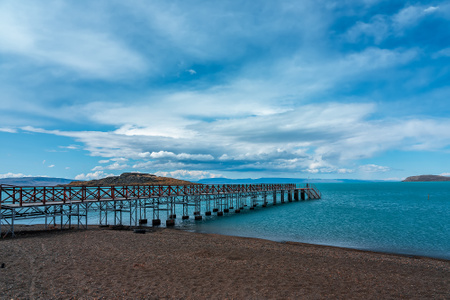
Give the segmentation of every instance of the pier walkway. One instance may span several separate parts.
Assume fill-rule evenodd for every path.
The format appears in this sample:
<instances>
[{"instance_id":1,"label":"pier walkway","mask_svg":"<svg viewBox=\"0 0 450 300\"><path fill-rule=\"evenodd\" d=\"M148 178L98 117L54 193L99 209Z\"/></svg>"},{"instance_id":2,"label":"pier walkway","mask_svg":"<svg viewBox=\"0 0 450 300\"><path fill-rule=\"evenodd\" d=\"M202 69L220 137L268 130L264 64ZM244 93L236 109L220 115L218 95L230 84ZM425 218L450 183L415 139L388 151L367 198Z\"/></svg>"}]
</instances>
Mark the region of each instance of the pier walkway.
<instances>
[{"instance_id":1,"label":"pier walkway","mask_svg":"<svg viewBox=\"0 0 450 300\"><path fill-rule=\"evenodd\" d=\"M225 185L194 185L172 186L152 186L148 185L136 186L59 187L21 187L5 185L0 185L0 233L3 237L9 234L14 235L14 224L19 220L44 219L45 225L59 225L61 229L76 226L80 228L86 228L88 224L88 214L97 214L99 225L121 225L126 224L132 226L143 225L147 223L147 216L152 216L152 226L161 225L161 214L166 214L166 226L174 226L178 211L182 213L181 220L189 219L191 215L197 220L201 220L205 216L215 215L220 216L228 212L240 213L244 208L253 209L259 205L263 207L280 203L321 198L321 193L316 187L310 184L303 185L295 184L258 184L244 185L227 184Z\"/></svg>"}]
</instances>

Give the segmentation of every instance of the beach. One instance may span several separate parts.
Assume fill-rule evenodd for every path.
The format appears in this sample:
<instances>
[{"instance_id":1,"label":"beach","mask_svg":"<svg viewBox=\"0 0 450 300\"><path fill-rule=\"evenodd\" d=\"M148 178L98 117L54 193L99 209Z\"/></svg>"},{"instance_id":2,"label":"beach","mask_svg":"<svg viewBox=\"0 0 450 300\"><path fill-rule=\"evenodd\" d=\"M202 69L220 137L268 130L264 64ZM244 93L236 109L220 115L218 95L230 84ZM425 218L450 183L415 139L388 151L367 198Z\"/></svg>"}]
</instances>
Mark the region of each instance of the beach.
<instances>
[{"instance_id":1,"label":"beach","mask_svg":"<svg viewBox=\"0 0 450 300\"><path fill-rule=\"evenodd\" d=\"M0 279L0 299L162 299L322 299L450 299L450 261L421 257L412 257L324 246L287 242L280 243L267 240L188 232L175 229L149 229L143 234L135 233L131 230L114 230L110 227L91 226L88 230L62 230L57 229L42 231L40 226L18 226L16 238L7 238L0 240Z\"/></svg>"}]
</instances>

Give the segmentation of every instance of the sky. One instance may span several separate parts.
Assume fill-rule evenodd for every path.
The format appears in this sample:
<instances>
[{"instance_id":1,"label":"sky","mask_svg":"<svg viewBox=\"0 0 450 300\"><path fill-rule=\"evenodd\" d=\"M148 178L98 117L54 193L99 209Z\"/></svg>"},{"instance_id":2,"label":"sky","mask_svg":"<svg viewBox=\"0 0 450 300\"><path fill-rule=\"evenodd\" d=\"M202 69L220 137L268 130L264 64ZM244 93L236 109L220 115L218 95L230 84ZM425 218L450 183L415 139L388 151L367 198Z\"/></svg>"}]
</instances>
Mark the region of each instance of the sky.
<instances>
[{"instance_id":1,"label":"sky","mask_svg":"<svg viewBox=\"0 0 450 300\"><path fill-rule=\"evenodd\" d=\"M408 176L425 174L450 175L450 1L315 0L289 1L87 1L21 1L5 0L0 2L0 177L44 176L84 180L131 172L142 172L190 180L209 178L259 178L263 177L386 180L400 180Z\"/></svg>"}]
</instances>

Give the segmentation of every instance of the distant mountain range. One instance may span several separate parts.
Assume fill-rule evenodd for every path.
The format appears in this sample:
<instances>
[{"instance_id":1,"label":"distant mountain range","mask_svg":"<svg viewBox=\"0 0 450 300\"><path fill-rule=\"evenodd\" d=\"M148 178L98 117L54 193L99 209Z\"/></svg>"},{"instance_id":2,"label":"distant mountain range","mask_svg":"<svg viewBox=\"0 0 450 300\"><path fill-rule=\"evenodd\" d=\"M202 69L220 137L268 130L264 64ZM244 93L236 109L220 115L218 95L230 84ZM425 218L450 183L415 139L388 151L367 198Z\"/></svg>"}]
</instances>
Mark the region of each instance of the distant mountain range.
<instances>
[{"instance_id":1,"label":"distant mountain range","mask_svg":"<svg viewBox=\"0 0 450 300\"><path fill-rule=\"evenodd\" d=\"M8 178L0 179L0 184L10 185L17 186L54 186L67 184L75 180L70 179L58 178L42 177L23 177L19 178Z\"/></svg>"},{"instance_id":2,"label":"distant mountain range","mask_svg":"<svg viewBox=\"0 0 450 300\"><path fill-rule=\"evenodd\" d=\"M336 179L315 179L293 178L265 178L253 179L249 178L243 179L215 178L203 179L195 182L181 181L173 178L159 177L150 174L140 173L125 173L120 176L105 178L103 179L85 182L62 178L40 177L5 178L0 180L0 184L4 184L18 186L53 186L70 184L75 186L86 185L117 185L136 184L141 185L143 184L164 185L168 184L173 185L193 184L197 183L202 184L260 184L265 183L270 184L293 183L347 183L370 182L383 182L385 181L373 180ZM450 181L450 177L437 175L420 175L407 177L403 182L421 182L444 181Z\"/></svg>"},{"instance_id":3,"label":"distant mountain range","mask_svg":"<svg viewBox=\"0 0 450 300\"><path fill-rule=\"evenodd\" d=\"M95 180L87 181L79 181L70 179L43 177L32 177L8 178L0 179L0 184L4 185L21 186L56 186L60 185L73 186L110 186L133 185L189 185L198 184L198 183L175 179L168 177L160 177L152 174L142 173L124 173L119 176L113 176Z\"/></svg>"},{"instance_id":4,"label":"distant mountain range","mask_svg":"<svg viewBox=\"0 0 450 300\"><path fill-rule=\"evenodd\" d=\"M342 179L314 179L292 178L265 178L253 179L249 178L245 179L239 179L217 178L211 178L207 179L203 179L196 182L203 184L264 184L262 183L270 184L293 183L347 183L370 182L375 182L375 180L364 180Z\"/></svg>"},{"instance_id":5,"label":"distant mountain range","mask_svg":"<svg viewBox=\"0 0 450 300\"><path fill-rule=\"evenodd\" d=\"M163 177L159 177L151 174L139 173L125 173L120 176L108 177L103 179L88 181L78 181L71 179L44 177L34 177L8 178L0 179L0 184L4 184L18 186L51 186L64 185L79 186L83 185L88 186L95 186L100 185L104 186L109 185L169 185L204 184L260 184L265 183L270 184L293 183L347 183L370 182L377 182L373 180L333 179L315 179L293 178L265 178L253 179L249 178L245 179L239 179L217 178L204 179L194 182L183 181L171 178ZM449 176L444 178L450 180ZM415 180L407 180L411 181Z\"/></svg>"},{"instance_id":6,"label":"distant mountain range","mask_svg":"<svg viewBox=\"0 0 450 300\"><path fill-rule=\"evenodd\" d=\"M406 178L403 182L425 182L444 181L450 181L450 177L437 175L419 175L417 176L411 176Z\"/></svg>"}]
</instances>

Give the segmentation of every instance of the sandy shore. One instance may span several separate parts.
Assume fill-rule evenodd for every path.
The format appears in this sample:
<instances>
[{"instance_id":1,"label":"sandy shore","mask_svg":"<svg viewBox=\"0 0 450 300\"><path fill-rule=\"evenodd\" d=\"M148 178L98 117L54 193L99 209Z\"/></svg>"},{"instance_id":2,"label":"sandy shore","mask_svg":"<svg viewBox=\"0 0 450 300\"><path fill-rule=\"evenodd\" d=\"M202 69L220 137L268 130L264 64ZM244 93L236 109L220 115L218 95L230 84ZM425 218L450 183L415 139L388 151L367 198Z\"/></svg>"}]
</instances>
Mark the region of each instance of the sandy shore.
<instances>
[{"instance_id":1,"label":"sandy shore","mask_svg":"<svg viewBox=\"0 0 450 300\"><path fill-rule=\"evenodd\" d=\"M132 231L93 227L89 230L47 231L34 231L38 227L27 227L32 230L21 234L16 238L0 239L0 299L157 299L164 298L203 299L395 299L450 299L450 261L425 258L402 256L296 243L280 243L264 240L206 234L191 233L173 229L160 229L138 235Z\"/></svg>"}]
</instances>

